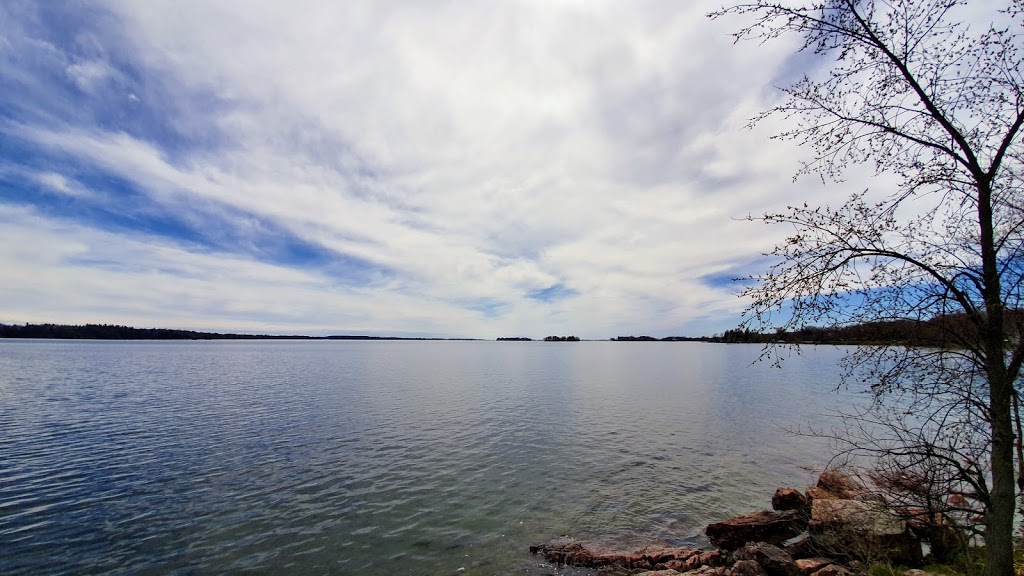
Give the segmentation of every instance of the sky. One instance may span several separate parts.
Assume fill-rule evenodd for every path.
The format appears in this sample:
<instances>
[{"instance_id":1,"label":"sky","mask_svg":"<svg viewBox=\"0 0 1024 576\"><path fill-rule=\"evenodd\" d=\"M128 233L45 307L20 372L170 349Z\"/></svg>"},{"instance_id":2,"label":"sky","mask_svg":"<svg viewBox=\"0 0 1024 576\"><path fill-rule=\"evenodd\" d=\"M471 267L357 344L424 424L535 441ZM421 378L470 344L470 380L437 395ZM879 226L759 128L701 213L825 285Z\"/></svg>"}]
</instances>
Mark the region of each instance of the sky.
<instances>
[{"instance_id":1,"label":"sky","mask_svg":"<svg viewBox=\"0 0 1024 576\"><path fill-rule=\"evenodd\" d=\"M790 231L741 219L801 202L838 203L864 181L844 185L793 176L809 152L769 138L787 122L777 117L747 130L748 119L780 101L778 88L823 63L795 52L800 39L733 44L741 18L707 19L720 2L561 0L460 1L312 0L261 2L250 0L90 0L45 2L9 0L0 3L0 323L99 323L231 332L316 335L341 334L482 338L565 335L597 340L622 335L709 335L736 326L745 305L732 278L763 272L769 263L762 255Z\"/></svg>"}]
</instances>

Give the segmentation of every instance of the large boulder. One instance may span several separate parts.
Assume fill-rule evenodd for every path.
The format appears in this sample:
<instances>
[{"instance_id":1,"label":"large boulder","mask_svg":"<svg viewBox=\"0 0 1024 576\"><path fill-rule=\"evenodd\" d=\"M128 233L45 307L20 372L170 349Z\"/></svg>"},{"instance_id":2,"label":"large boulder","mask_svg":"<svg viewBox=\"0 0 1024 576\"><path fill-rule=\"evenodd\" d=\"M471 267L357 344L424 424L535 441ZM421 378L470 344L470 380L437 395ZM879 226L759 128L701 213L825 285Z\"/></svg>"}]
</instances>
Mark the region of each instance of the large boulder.
<instances>
[{"instance_id":1,"label":"large boulder","mask_svg":"<svg viewBox=\"0 0 1024 576\"><path fill-rule=\"evenodd\" d=\"M814 500L853 499L861 497L867 493L863 485L849 475L834 469L824 470L819 477L816 485L808 488L805 493L806 498L812 504Z\"/></svg>"},{"instance_id":2,"label":"large boulder","mask_svg":"<svg viewBox=\"0 0 1024 576\"><path fill-rule=\"evenodd\" d=\"M833 500L815 499L812 504L810 521L808 527L813 536L815 549L836 557L869 561L886 561L897 564L916 565L922 561L921 541L910 532L905 521L876 503L856 500Z\"/></svg>"},{"instance_id":3,"label":"large boulder","mask_svg":"<svg viewBox=\"0 0 1024 576\"><path fill-rule=\"evenodd\" d=\"M727 550L734 550L749 542L765 542L771 544L780 544L802 533L807 528L807 518L798 511L786 510L784 511L763 511L740 516L719 523L709 524L704 532L714 545Z\"/></svg>"},{"instance_id":4,"label":"large boulder","mask_svg":"<svg viewBox=\"0 0 1024 576\"><path fill-rule=\"evenodd\" d=\"M864 494L866 490L862 484L849 475L835 469L826 469L819 477L817 483L817 487L825 490L845 499L852 499Z\"/></svg>"},{"instance_id":5,"label":"large boulder","mask_svg":"<svg viewBox=\"0 0 1024 576\"><path fill-rule=\"evenodd\" d=\"M809 513L810 505L808 498L803 494L797 490L792 488L779 488L772 497L771 501L773 509L777 511L794 510L803 513Z\"/></svg>"},{"instance_id":6,"label":"large boulder","mask_svg":"<svg viewBox=\"0 0 1024 576\"><path fill-rule=\"evenodd\" d=\"M748 543L741 548L735 551L734 556L737 560L750 560L759 564L768 576L799 576L799 571L793 559L782 549L776 546L762 542Z\"/></svg>"}]
</instances>

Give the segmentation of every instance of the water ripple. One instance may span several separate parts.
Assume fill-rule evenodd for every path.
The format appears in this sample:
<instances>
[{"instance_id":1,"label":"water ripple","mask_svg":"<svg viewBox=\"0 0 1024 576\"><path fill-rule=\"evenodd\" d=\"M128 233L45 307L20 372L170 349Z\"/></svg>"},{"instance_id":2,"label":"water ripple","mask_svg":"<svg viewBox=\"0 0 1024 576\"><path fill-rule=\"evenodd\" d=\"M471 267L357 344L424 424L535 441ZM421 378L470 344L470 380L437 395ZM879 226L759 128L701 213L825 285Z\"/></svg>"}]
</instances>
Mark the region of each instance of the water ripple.
<instances>
[{"instance_id":1,"label":"water ripple","mask_svg":"<svg viewBox=\"0 0 1024 576\"><path fill-rule=\"evenodd\" d=\"M757 349L696 344L546 343L175 342L151 343L1 341L0 352L0 574L153 573L186 574L251 570L279 573L527 574L552 572L525 552L529 545L567 532L617 545L701 543L703 524L766 503L776 485L806 483L807 470L824 461L818 444L784 435L772 422L806 423L839 402L822 380L834 372L836 354L824 351L797 359L784 375L748 365ZM796 407L779 400L786 395L802 398Z\"/></svg>"}]
</instances>

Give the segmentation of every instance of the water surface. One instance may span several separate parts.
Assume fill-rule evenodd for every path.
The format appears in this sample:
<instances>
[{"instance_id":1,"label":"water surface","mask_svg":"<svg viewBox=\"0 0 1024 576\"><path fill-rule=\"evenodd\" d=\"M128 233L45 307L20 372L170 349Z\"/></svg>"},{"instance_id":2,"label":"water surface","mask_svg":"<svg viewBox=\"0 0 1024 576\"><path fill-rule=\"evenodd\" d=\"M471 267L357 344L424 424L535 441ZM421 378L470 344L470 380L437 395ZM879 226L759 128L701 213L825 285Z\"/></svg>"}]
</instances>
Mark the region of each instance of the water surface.
<instances>
[{"instance_id":1,"label":"water surface","mask_svg":"<svg viewBox=\"0 0 1024 576\"><path fill-rule=\"evenodd\" d=\"M217 573L247 570L279 574L548 574L555 570L527 554L527 546L564 534L626 547L649 544L702 545L705 524L767 506L776 486L809 484L829 454L820 440L789 435L781 429L821 421L821 415L848 402L851 395L834 393L840 350L809 347L777 369L755 362L759 346L662 342L401 342L301 341L133 342L0 340L0 573Z\"/></svg>"}]
</instances>

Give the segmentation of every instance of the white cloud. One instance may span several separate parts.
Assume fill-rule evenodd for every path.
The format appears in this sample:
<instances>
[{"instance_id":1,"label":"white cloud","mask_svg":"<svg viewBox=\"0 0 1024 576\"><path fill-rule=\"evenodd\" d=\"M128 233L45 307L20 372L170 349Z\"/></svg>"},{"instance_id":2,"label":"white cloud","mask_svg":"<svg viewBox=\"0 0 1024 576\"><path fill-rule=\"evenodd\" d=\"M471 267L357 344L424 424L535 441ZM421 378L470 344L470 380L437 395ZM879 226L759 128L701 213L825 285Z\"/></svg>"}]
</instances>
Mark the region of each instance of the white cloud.
<instances>
[{"instance_id":1,"label":"white cloud","mask_svg":"<svg viewBox=\"0 0 1024 576\"><path fill-rule=\"evenodd\" d=\"M89 60L68 65L65 69L66 72L80 89L87 92L93 91L96 87L111 79L117 78L119 73L108 63L102 60Z\"/></svg>"},{"instance_id":2,"label":"white cloud","mask_svg":"<svg viewBox=\"0 0 1024 576\"><path fill-rule=\"evenodd\" d=\"M166 151L161 141L103 125L8 125L4 132L126 180L163 209L185 213L204 202L242 228L245 218L269 222L296 236L389 272L363 289L339 283L318 271L206 253L139 234L104 232L27 212L16 218L8 207L1 234L33 236L47 251L34 260L12 247L3 252L4 265L22 271L3 291L8 320L107 321L202 328L312 332L335 329L486 337L562 333L599 338L637 331L661 335L691 333L690 324L729 326L742 306L728 288L710 286L702 279L750 261L783 233L733 219L784 205L787 198L834 198L845 189L790 179L799 150L766 140L774 126L742 130L748 118L768 106L764 89L794 46L784 43L733 46L729 35L740 23L705 19L718 2L385 2L109 1L123 28L102 52L124 51L175 98L168 123L190 134L204 126L220 136L199 151ZM66 71L83 90L121 75L107 60L68 61ZM49 169L37 176L43 185L63 194L77 194L74 177ZM559 284L577 295L541 303L529 294ZM132 87L132 102L155 100Z\"/></svg>"}]
</instances>

